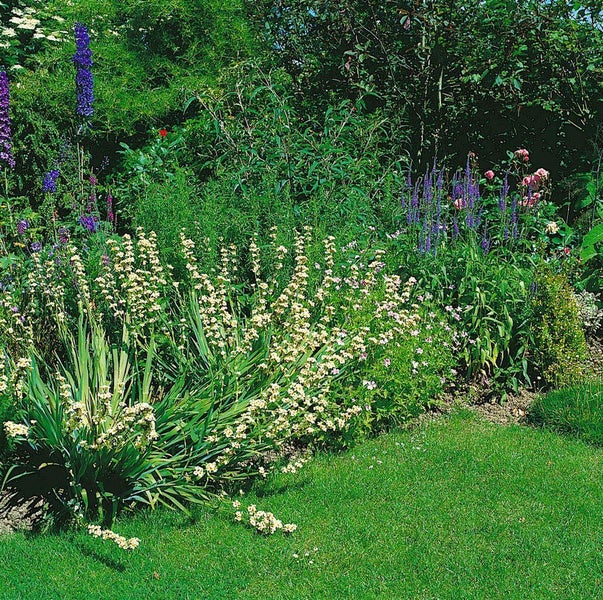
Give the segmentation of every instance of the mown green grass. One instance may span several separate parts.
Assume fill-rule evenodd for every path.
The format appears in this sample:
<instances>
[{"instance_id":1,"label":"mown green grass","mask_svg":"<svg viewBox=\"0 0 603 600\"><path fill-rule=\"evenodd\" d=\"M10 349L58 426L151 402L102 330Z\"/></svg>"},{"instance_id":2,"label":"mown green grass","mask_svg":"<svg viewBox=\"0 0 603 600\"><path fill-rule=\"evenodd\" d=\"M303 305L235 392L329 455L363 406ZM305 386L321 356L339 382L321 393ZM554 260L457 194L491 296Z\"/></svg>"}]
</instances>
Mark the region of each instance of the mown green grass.
<instances>
[{"instance_id":1,"label":"mown green grass","mask_svg":"<svg viewBox=\"0 0 603 600\"><path fill-rule=\"evenodd\" d=\"M590 443L603 446L603 380L594 380L582 384L555 390L537 399L530 410L530 418L533 423L541 425L562 433L572 434Z\"/></svg>"},{"instance_id":2,"label":"mown green grass","mask_svg":"<svg viewBox=\"0 0 603 600\"><path fill-rule=\"evenodd\" d=\"M603 478L603 450L543 430L494 426L462 413L413 430L386 435L367 442L344 455L320 457L296 475L278 476L243 499L275 514L285 522L296 522L300 528L292 536L263 538L233 522L230 508L210 514L200 512L193 523L178 515L163 512L122 520L114 529L143 538L140 548L130 555L81 533L29 537L19 534L0 539L0 599L164 599L239 598L254 599L463 598L603 598Z\"/></svg>"}]
</instances>

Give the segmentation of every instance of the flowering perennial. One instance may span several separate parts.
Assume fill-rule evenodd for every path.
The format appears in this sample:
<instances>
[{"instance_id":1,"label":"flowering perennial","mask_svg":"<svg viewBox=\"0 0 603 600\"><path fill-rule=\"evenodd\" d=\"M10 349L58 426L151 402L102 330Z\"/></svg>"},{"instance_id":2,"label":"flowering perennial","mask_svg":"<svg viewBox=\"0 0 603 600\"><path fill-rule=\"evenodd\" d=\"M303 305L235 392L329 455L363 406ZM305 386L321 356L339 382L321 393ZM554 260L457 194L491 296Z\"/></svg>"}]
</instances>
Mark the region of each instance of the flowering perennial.
<instances>
[{"instance_id":1,"label":"flowering perennial","mask_svg":"<svg viewBox=\"0 0 603 600\"><path fill-rule=\"evenodd\" d=\"M29 427L23 424L18 424L11 421L6 421L4 424L4 429L7 436L11 438L18 437L27 437L29 431Z\"/></svg>"},{"instance_id":2,"label":"flowering perennial","mask_svg":"<svg viewBox=\"0 0 603 600\"><path fill-rule=\"evenodd\" d=\"M125 550L131 550L135 549L139 546L140 540L134 537L128 539L108 529L103 529L99 526L95 525L88 525L88 533L94 537L100 538L104 540L110 540L117 544L121 548Z\"/></svg>"},{"instance_id":3,"label":"flowering perennial","mask_svg":"<svg viewBox=\"0 0 603 600\"><path fill-rule=\"evenodd\" d=\"M77 70L76 75L77 107L77 114L81 116L88 117L93 116L94 88L93 76L91 71L92 61L92 53L89 46L90 40L88 30L86 26L80 23L76 23L74 27L75 40L76 44L76 52L72 58Z\"/></svg>"},{"instance_id":4,"label":"flowering perennial","mask_svg":"<svg viewBox=\"0 0 603 600\"><path fill-rule=\"evenodd\" d=\"M292 533L297 529L297 525L292 523L287 523L283 524L282 520L276 518L274 514L270 512L258 510L256 506L252 504L247 507L247 514L240 510L241 506L240 501L234 501L232 507L236 509L235 516L235 521L244 522L244 518L247 517L247 524L261 534L266 536L271 535L280 530L284 533Z\"/></svg>"},{"instance_id":5,"label":"flowering perennial","mask_svg":"<svg viewBox=\"0 0 603 600\"><path fill-rule=\"evenodd\" d=\"M11 168L15 168L15 161L12 152L11 123L9 113L10 97L8 77L6 71L0 69L0 164L4 163Z\"/></svg>"},{"instance_id":6,"label":"flowering perennial","mask_svg":"<svg viewBox=\"0 0 603 600\"><path fill-rule=\"evenodd\" d=\"M50 193L56 193L57 189L57 180L60 174L59 170L53 169L47 173L44 177L42 185L42 191Z\"/></svg>"}]
</instances>

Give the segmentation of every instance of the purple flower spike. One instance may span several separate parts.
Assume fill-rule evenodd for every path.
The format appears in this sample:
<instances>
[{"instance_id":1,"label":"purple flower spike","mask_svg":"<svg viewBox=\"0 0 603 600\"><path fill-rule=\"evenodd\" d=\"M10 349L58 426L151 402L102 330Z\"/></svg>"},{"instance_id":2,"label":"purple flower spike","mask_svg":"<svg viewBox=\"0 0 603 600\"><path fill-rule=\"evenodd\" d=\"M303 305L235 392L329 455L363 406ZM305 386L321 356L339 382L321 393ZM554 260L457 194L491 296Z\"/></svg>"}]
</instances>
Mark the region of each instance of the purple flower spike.
<instances>
[{"instance_id":1,"label":"purple flower spike","mask_svg":"<svg viewBox=\"0 0 603 600\"><path fill-rule=\"evenodd\" d=\"M97 232L99 224L95 216L91 215L82 215L79 219L80 224L86 229L91 232Z\"/></svg>"},{"instance_id":2,"label":"purple flower spike","mask_svg":"<svg viewBox=\"0 0 603 600\"><path fill-rule=\"evenodd\" d=\"M76 77L77 105L77 114L81 116L88 117L92 116L94 111L93 107L94 97L94 85L93 76L90 68L93 64L92 59L92 53L89 46L90 40L87 27L80 23L75 23L74 30L76 45L76 52L72 58L77 70Z\"/></svg>"},{"instance_id":3,"label":"purple flower spike","mask_svg":"<svg viewBox=\"0 0 603 600\"><path fill-rule=\"evenodd\" d=\"M113 210L113 198L110 192L109 194L108 192L106 200L107 212L107 221L113 224L115 223L115 216Z\"/></svg>"},{"instance_id":4,"label":"purple flower spike","mask_svg":"<svg viewBox=\"0 0 603 600\"><path fill-rule=\"evenodd\" d=\"M508 174L506 172L503 185L500 191L499 201L498 204L499 209L503 214L506 210L506 201L508 197L509 191Z\"/></svg>"},{"instance_id":5,"label":"purple flower spike","mask_svg":"<svg viewBox=\"0 0 603 600\"><path fill-rule=\"evenodd\" d=\"M12 154L11 131L11 123L9 113L10 97L8 76L4 70L0 70L0 164L4 161L11 169L15 167L15 161Z\"/></svg>"},{"instance_id":6,"label":"purple flower spike","mask_svg":"<svg viewBox=\"0 0 603 600\"><path fill-rule=\"evenodd\" d=\"M69 241L70 237L69 235L69 231L64 227L60 227L59 230L59 242L64 245L65 244Z\"/></svg>"},{"instance_id":7,"label":"purple flower spike","mask_svg":"<svg viewBox=\"0 0 603 600\"><path fill-rule=\"evenodd\" d=\"M24 219L17 222L17 231L19 235L23 235L25 232L29 227L29 222Z\"/></svg>"},{"instance_id":8,"label":"purple flower spike","mask_svg":"<svg viewBox=\"0 0 603 600\"><path fill-rule=\"evenodd\" d=\"M490 247L491 241L488 235L488 233L486 225L484 225L482 238L481 243L481 247L484 254L488 254Z\"/></svg>"},{"instance_id":9,"label":"purple flower spike","mask_svg":"<svg viewBox=\"0 0 603 600\"><path fill-rule=\"evenodd\" d=\"M514 196L511 206L511 234L514 239L518 239L518 225L517 204L517 200Z\"/></svg>"},{"instance_id":10,"label":"purple flower spike","mask_svg":"<svg viewBox=\"0 0 603 600\"><path fill-rule=\"evenodd\" d=\"M57 180L60 174L58 170L54 169L46 174L43 179L42 188L44 192L53 193L57 192Z\"/></svg>"}]
</instances>

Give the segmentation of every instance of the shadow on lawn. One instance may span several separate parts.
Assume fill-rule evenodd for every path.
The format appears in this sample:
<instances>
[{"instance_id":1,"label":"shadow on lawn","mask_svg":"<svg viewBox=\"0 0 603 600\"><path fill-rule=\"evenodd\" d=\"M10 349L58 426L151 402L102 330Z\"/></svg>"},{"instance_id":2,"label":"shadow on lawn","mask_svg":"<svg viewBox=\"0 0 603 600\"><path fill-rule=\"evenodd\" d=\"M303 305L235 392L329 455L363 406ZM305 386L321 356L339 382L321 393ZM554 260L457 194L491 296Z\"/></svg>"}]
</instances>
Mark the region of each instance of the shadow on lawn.
<instances>
[{"instance_id":1,"label":"shadow on lawn","mask_svg":"<svg viewBox=\"0 0 603 600\"><path fill-rule=\"evenodd\" d=\"M114 571L122 573L126 571L126 566L119 561L107 556L104 556L97 551L88 547L83 543L79 542L75 542L74 545L81 553L84 556L104 565Z\"/></svg>"},{"instance_id":2,"label":"shadow on lawn","mask_svg":"<svg viewBox=\"0 0 603 600\"><path fill-rule=\"evenodd\" d=\"M279 495L290 492L304 490L312 481L310 477L306 476L303 480L299 481L282 483L271 480L266 481L263 485L259 485L254 488L254 494L259 498L266 498Z\"/></svg>"}]
</instances>

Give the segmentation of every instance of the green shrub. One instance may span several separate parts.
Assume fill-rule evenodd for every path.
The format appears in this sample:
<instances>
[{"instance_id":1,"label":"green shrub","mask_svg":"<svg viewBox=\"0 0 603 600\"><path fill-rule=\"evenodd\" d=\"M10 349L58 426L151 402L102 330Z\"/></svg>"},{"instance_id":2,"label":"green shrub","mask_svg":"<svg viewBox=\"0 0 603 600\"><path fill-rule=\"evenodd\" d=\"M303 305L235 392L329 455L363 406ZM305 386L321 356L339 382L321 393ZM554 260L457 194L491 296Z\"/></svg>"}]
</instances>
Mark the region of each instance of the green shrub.
<instances>
[{"instance_id":1,"label":"green shrub","mask_svg":"<svg viewBox=\"0 0 603 600\"><path fill-rule=\"evenodd\" d=\"M590 443L603 446L603 384L600 380L552 391L536 400L529 411L529 419L532 423L550 428L563 433L573 434Z\"/></svg>"},{"instance_id":2,"label":"green shrub","mask_svg":"<svg viewBox=\"0 0 603 600\"><path fill-rule=\"evenodd\" d=\"M550 267L544 266L537 271L535 279L535 294L532 302L533 317L531 323L533 347L530 352L535 367L542 376L544 385L557 387L570 384L584 375L588 353L577 302L565 275L553 272Z\"/></svg>"},{"instance_id":3,"label":"green shrub","mask_svg":"<svg viewBox=\"0 0 603 600\"><path fill-rule=\"evenodd\" d=\"M343 396L358 398L361 404L372 408L364 416L364 425L373 431L385 426L398 425L436 405L443 391L453 384L456 373L460 338L457 331L450 324L451 317L438 309L428 299L423 298L408 309L416 282L412 277L404 285L398 276L383 275L383 280L374 288L369 281L358 282L369 290L363 300L355 304L353 314L346 317L347 326L368 324L367 339L374 341L363 360L359 365L356 377L342 382L340 392ZM371 270L377 272L385 266L378 251L372 262L368 265ZM353 262L348 281L357 282L354 271L358 264ZM392 337L391 319L398 328L396 337ZM337 310L341 318L346 312ZM376 303L378 312L373 311Z\"/></svg>"},{"instance_id":4,"label":"green shrub","mask_svg":"<svg viewBox=\"0 0 603 600\"><path fill-rule=\"evenodd\" d=\"M419 302L430 302L443 309L457 330L455 342L457 356L470 377L477 377L490 384L490 392L504 394L530 382L530 375L527 362L526 342L529 332L531 309L529 298L532 276L528 261L519 253L513 255L504 249L495 248L485 254L476 240L465 240L441 249L436 253L419 253L414 246L415 239L403 233L385 244L393 264L403 278L414 276L417 280L413 298Z\"/></svg>"},{"instance_id":5,"label":"green shrub","mask_svg":"<svg viewBox=\"0 0 603 600\"><path fill-rule=\"evenodd\" d=\"M291 247L294 230L310 225L318 239L335 233L341 245L365 235L368 228L391 230L399 208L398 194L402 175L400 163L388 161L380 143L386 124L379 114L367 114L362 103L341 102L337 107L326 107L324 113L315 119L296 112L290 90L290 82L278 71L265 73L257 63L247 62L225 72L220 82L223 88L219 94L212 90L200 91L192 105L202 106L202 113L162 137L156 134L143 148L133 149L123 144L123 170L115 182L116 195L121 198L120 211L127 223L156 231L163 255L173 261L174 239L183 227L198 246L215 247L219 240L244 247L248 235L257 234L260 246L268 245L270 228L278 225L281 242Z\"/></svg>"}]
</instances>

